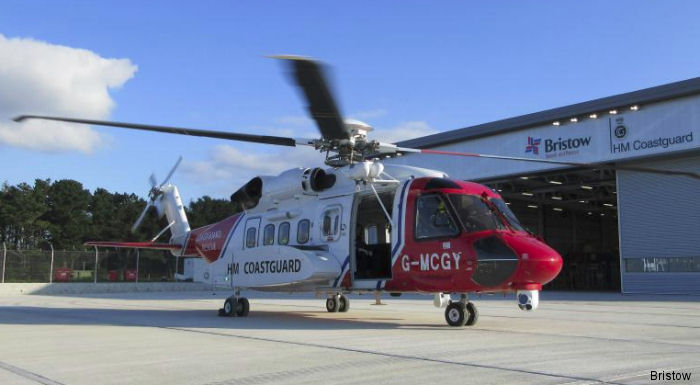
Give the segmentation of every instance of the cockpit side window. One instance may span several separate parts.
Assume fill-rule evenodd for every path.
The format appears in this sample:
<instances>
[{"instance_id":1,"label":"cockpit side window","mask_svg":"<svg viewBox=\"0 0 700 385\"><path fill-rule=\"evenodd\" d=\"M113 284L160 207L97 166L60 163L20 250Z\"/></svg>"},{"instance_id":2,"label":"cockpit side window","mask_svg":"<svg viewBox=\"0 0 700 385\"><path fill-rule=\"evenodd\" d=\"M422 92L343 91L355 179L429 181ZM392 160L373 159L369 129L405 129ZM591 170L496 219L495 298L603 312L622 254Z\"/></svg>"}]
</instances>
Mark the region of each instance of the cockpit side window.
<instances>
[{"instance_id":1,"label":"cockpit side window","mask_svg":"<svg viewBox=\"0 0 700 385\"><path fill-rule=\"evenodd\" d=\"M487 230L503 229L504 225L496 213L481 197L473 195L454 194L450 194L449 198L458 216L467 232L475 232Z\"/></svg>"},{"instance_id":2,"label":"cockpit side window","mask_svg":"<svg viewBox=\"0 0 700 385\"><path fill-rule=\"evenodd\" d=\"M512 211L508 206L502 199L493 198L489 200L493 203L493 204L502 214L505 219L513 230L520 231L527 231L522 225Z\"/></svg>"},{"instance_id":3,"label":"cockpit side window","mask_svg":"<svg viewBox=\"0 0 700 385\"><path fill-rule=\"evenodd\" d=\"M415 231L415 238L419 240L438 238L443 238L456 236L460 231L448 208L446 203L440 195L434 194L419 196L416 202Z\"/></svg>"}]
</instances>

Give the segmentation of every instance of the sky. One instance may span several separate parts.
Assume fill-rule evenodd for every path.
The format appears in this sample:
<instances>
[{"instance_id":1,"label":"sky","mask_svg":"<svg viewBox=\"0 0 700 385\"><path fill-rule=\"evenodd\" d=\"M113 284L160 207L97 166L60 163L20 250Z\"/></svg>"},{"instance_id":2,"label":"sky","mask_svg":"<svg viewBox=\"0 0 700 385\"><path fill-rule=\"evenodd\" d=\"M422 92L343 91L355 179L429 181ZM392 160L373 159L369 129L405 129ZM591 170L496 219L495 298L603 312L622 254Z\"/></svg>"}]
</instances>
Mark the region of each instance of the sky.
<instances>
[{"instance_id":1,"label":"sky","mask_svg":"<svg viewBox=\"0 0 700 385\"><path fill-rule=\"evenodd\" d=\"M14 123L9 119L19 114L44 114L297 137L316 137L317 131L305 112L305 105L280 62L269 55L294 54L318 58L328 65L332 85L343 115L365 121L375 128L374 137L389 142L455 129L700 76L700 2L692 1L253 1L4 1L0 2L0 165L0 182L15 184L39 179L75 179L91 190L99 187L146 196L149 174L162 178L181 154L185 158L173 178L186 202L204 195L225 199L254 175L273 175L292 167L319 165L323 157L309 149L289 148L107 128L42 122Z\"/></svg>"}]
</instances>

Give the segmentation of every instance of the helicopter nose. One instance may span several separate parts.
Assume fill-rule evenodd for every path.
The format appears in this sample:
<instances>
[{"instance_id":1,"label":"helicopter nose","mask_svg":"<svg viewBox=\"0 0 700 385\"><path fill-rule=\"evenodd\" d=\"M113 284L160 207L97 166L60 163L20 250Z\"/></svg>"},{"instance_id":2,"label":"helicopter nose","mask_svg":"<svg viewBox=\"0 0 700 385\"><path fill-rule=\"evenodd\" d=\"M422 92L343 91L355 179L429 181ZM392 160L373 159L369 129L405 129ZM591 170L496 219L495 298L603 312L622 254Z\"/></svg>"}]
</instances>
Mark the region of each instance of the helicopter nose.
<instances>
[{"instance_id":1,"label":"helicopter nose","mask_svg":"<svg viewBox=\"0 0 700 385\"><path fill-rule=\"evenodd\" d=\"M548 250L541 253L536 253L533 255L526 253L521 254L521 261L523 273L527 280L530 280L544 285L545 284L553 280L561 271L563 264L563 260L559 253L545 245Z\"/></svg>"},{"instance_id":2,"label":"helicopter nose","mask_svg":"<svg viewBox=\"0 0 700 385\"><path fill-rule=\"evenodd\" d=\"M560 254L543 242L533 237L527 238L512 239L511 245L518 254L520 261L520 266L516 280L519 282L527 282L538 283L543 285L553 280L561 271L563 264L563 260Z\"/></svg>"}]
</instances>

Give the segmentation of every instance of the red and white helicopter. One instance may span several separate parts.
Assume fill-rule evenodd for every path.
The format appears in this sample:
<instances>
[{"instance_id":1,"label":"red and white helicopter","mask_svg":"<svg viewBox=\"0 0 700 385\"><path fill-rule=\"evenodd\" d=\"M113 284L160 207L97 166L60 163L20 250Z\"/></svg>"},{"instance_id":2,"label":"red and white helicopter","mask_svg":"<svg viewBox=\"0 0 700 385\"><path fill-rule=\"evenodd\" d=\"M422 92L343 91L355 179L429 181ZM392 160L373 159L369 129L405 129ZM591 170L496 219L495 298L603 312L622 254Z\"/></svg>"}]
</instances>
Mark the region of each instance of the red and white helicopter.
<instances>
[{"instance_id":1,"label":"red and white helicopter","mask_svg":"<svg viewBox=\"0 0 700 385\"><path fill-rule=\"evenodd\" d=\"M283 292L314 292L327 294L326 309L330 312L347 312L350 304L346 294L355 292L426 293L435 295L434 306L445 307L445 319L450 326L474 325L478 318L477 308L468 298L468 293L515 292L519 308L528 311L536 309L541 287L555 278L562 268L562 257L541 240L524 229L500 196L488 187L475 183L451 179L440 171L381 162L384 158L423 153L550 163L591 168L614 168L656 173L690 175L683 172L630 167L406 148L369 139L370 125L354 120L343 120L324 77L322 64L307 58L284 56L296 82L302 90L321 135L320 139L305 139L103 121L30 115L19 116L15 120L44 119L285 146L311 146L325 154L326 168L293 168L275 176L256 176L230 197L244 211L216 223L191 231L177 187L167 183L177 164L159 186L152 177L148 204L132 228L137 228L150 206L154 206L167 217L168 225L159 235L170 229L171 237L168 243L144 242L87 242L91 246L164 249L179 257L200 257L209 263L211 279L233 290L233 295L226 299L219 315L248 316L250 302L239 294L241 289ZM460 295L452 301L450 294Z\"/></svg>"}]
</instances>

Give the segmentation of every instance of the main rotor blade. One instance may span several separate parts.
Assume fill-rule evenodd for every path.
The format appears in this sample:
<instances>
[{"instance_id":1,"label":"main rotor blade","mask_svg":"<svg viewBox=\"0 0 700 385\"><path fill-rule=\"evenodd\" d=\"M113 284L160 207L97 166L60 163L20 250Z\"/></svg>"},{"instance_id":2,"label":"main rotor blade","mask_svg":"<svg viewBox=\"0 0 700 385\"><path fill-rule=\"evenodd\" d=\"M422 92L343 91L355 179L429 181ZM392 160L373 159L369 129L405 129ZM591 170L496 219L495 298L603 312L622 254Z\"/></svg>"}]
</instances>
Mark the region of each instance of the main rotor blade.
<instances>
[{"instance_id":1,"label":"main rotor blade","mask_svg":"<svg viewBox=\"0 0 700 385\"><path fill-rule=\"evenodd\" d=\"M541 159L483 154L424 149L417 149L397 147L398 152L416 153L442 155L470 157L495 159L519 161L542 163L582 167L590 169L602 169L631 171L664 175L672 175L683 176L700 179L700 174L687 171L670 170L641 167L630 165L614 165L605 163L593 162L579 162L561 161L546 159Z\"/></svg>"},{"instance_id":2,"label":"main rotor blade","mask_svg":"<svg viewBox=\"0 0 700 385\"><path fill-rule=\"evenodd\" d=\"M153 125L95 120L85 119L69 118L48 116L30 115L23 115L14 118L13 121L20 122L29 119L40 119L94 125L107 126L150 131L204 137L267 144L296 147L296 143L295 139L286 137L255 135L220 131L206 130Z\"/></svg>"},{"instance_id":3,"label":"main rotor blade","mask_svg":"<svg viewBox=\"0 0 700 385\"><path fill-rule=\"evenodd\" d=\"M149 201L142 212L138 218L134 223L131 228L131 233L135 233L137 229L140 225L148 211L152 205L152 201Z\"/></svg>"},{"instance_id":4,"label":"main rotor blade","mask_svg":"<svg viewBox=\"0 0 700 385\"><path fill-rule=\"evenodd\" d=\"M310 114L315 121L324 139L330 140L337 139L350 139L350 132L345 125L341 114L338 108L323 72L323 65L311 59L295 56L274 56L274 58L286 60L290 66L297 84L303 91L308 104L307 108Z\"/></svg>"},{"instance_id":5,"label":"main rotor blade","mask_svg":"<svg viewBox=\"0 0 700 385\"><path fill-rule=\"evenodd\" d=\"M169 180L172 176L179 165L183 159L182 156L179 156L179 157L175 164L162 182L159 187L163 187Z\"/></svg>"}]
</instances>

